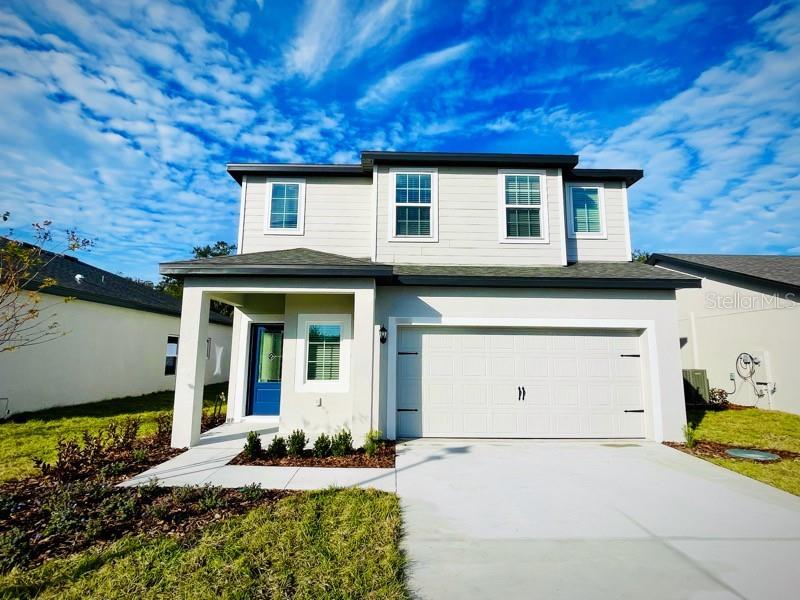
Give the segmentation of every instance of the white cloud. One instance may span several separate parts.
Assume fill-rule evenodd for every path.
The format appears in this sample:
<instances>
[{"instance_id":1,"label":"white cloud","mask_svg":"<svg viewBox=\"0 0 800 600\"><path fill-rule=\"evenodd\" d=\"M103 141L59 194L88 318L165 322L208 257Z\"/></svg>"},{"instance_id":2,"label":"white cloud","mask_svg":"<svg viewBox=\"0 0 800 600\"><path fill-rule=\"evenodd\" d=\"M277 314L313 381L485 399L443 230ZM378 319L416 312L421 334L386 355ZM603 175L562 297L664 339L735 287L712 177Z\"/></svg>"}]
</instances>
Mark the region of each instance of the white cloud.
<instances>
[{"instance_id":1,"label":"white cloud","mask_svg":"<svg viewBox=\"0 0 800 600\"><path fill-rule=\"evenodd\" d=\"M635 242L652 250L728 252L764 252L795 245L800 224L800 109L800 71L796 68L800 61L800 7L784 4L764 10L751 20L758 30L755 41L735 48L725 62L703 72L687 90L653 108L632 123L617 130L603 140L586 146L579 153L592 164L621 167L644 167L646 178L631 190Z\"/></svg>"},{"instance_id":2,"label":"white cloud","mask_svg":"<svg viewBox=\"0 0 800 600\"><path fill-rule=\"evenodd\" d=\"M34 33L33 29L21 19L15 15L4 12L0 12L0 37L6 37L23 39L32 37Z\"/></svg>"},{"instance_id":3,"label":"white cloud","mask_svg":"<svg viewBox=\"0 0 800 600\"><path fill-rule=\"evenodd\" d=\"M399 99L411 93L432 74L453 63L468 57L475 45L473 41L466 41L437 51L428 53L420 57L405 63L389 72L384 77L368 88L365 94L357 101L356 106L360 109L379 107Z\"/></svg>"},{"instance_id":4,"label":"white cloud","mask_svg":"<svg viewBox=\"0 0 800 600\"><path fill-rule=\"evenodd\" d=\"M305 11L297 18L297 30L285 56L286 65L290 71L301 75L311 82L319 81L330 68L342 69L363 56L369 50L380 46L387 47L397 43L412 31L412 25L419 30L421 24L415 13L418 4L417 0L388 0L360 3L348 0L310 0Z\"/></svg>"},{"instance_id":5,"label":"white cloud","mask_svg":"<svg viewBox=\"0 0 800 600\"><path fill-rule=\"evenodd\" d=\"M680 75L680 69L665 67L654 65L653 61L647 60L640 62L605 70L588 72L582 77L587 80L614 80L626 85L652 85L673 80Z\"/></svg>"}]
</instances>

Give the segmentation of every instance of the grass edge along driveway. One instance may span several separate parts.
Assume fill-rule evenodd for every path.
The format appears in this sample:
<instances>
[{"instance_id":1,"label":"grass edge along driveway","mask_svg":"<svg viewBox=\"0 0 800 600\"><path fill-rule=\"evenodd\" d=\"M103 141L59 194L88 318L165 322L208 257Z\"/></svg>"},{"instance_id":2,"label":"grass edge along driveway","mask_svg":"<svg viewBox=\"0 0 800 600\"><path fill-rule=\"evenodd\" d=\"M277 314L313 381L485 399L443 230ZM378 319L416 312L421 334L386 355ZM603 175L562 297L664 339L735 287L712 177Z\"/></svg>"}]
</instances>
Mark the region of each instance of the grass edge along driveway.
<instances>
[{"instance_id":1,"label":"grass edge along driveway","mask_svg":"<svg viewBox=\"0 0 800 600\"><path fill-rule=\"evenodd\" d=\"M184 544L167 536L127 536L112 544L98 547L61 559L52 559L29 571L14 570L0 578L0 598L64 598L68 599L153 598L352 598L397 599L408 598L405 576L406 561L399 544L402 533L400 505L396 495L374 490L346 489L330 489L298 493L207 527L195 540Z\"/></svg>"},{"instance_id":2,"label":"grass edge along driveway","mask_svg":"<svg viewBox=\"0 0 800 600\"><path fill-rule=\"evenodd\" d=\"M688 423L696 425L696 439L715 442L728 445L764 449L773 449L800 452L800 415L771 410L758 409L754 408L716 411L687 408ZM752 461L729 458L705 458L715 464L796 495L800 495L800 460L782 460L776 463L757 463Z\"/></svg>"}]
</instances>

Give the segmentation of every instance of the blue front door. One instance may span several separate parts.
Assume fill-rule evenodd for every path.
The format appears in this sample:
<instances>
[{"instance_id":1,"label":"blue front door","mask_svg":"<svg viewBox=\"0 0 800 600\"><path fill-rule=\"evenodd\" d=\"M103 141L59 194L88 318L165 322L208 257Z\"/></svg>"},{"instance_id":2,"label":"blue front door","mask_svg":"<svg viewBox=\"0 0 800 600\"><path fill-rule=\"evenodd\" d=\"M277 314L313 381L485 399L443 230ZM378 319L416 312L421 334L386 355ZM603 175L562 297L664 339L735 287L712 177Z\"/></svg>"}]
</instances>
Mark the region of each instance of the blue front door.
<instances>
[{"instance_id":1,"label":"blue front door","mask_svg":"<svg viewBox=\"0 0 800 600\"><path fill-rule=\"evenodd\" d=\"M251 357L248 414L253 415L278 415L280 404L282 362L283 330L283 324L253 324L251 332Z\"/></svg>"}]
</instances>

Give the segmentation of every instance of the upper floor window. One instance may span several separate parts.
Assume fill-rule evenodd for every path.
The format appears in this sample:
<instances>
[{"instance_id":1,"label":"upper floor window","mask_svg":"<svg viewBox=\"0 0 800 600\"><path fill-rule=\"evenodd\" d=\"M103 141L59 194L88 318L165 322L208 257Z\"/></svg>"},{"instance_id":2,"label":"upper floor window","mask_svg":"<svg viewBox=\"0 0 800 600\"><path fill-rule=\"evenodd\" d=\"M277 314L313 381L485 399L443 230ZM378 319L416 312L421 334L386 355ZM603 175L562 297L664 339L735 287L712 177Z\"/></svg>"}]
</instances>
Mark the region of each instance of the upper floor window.
<instances>
[{"instance_id":1,"label":"upper floor window","mask_svg":"<svg viewBox=\"0 0 800 600\"><path fill-rule=\"evenodd\" d=\"M568 228L570 237L577 238L606 238L603 187L598 185L567 185L567 198Z\"/></svg>"},{"instance_id":2,"label":"upper floor window","mask_svg":"<svg viewBox=\"0 0 800 600\"><path fill-rule=\"evenodd\" d=\"M283 180L268 180L265 217L265 233L278 234L303 235L304 225L305 180Z\"/></svg>"},{"instance_id":3,"label":"upper floor window","mask_svg":"<svg viewBox=\"0 0 800 600\"><path fill-rule=\"evenodd\" d=\"M546 189L544 172L536 172L509 170L499 172L500 220L500 242L539 243L544 243L548 241L547 228Z\"/></svg>"},{"instance_id":4,"label":"upper floor window","mask_svg":"<svg viewBox=\"0 0 800 600\"><path fill-rule=\"evenodd\" d=\"M427 170L401 171L392 171L390 195L391 214L389 235L391 240L400 241L406 240L413 241L436 241L438 235L437 228L437 185L436 178L437 174L435 170Z\"/></svg>"}]
</instances>

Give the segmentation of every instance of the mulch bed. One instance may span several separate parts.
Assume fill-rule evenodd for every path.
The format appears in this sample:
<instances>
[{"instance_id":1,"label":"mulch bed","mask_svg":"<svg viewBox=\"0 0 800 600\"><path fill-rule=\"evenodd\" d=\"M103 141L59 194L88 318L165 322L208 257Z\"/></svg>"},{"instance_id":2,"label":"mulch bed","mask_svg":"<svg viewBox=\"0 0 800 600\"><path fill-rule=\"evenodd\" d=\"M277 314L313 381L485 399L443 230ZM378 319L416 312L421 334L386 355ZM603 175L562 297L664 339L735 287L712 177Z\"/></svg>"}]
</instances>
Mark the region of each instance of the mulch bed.
<instances>
[{"instance_id":1,"label":"mulch bed","mask_svg":"<svg viewBox=\"0 0 800 600\"><path fill-rule=\"evenodd\" d=\"M333 456L319 458L314 456L312 450L306 450L302 456L296 457L289 456L281 458L270 457L264 449L257 457L251 458L242 453L236 456L229 464L240 465L275 466L300 467L336 467L379 468L395 468L395 444L392 440L382 442L374 456L370 457L366 455L362 449L356 450L351 454L339 457Z\"/></svg>"},{"instance_id":2,"label":"mulch bed","mask_svg":"<svg viewBox=\"0 0 800 600\"><path fill-rule=\"evenodd\" d=\"M87 548L112 542L129 533L174 536L189 544L206 525L234 515L242 514L259 505L267 504L292 493L279 490L263 490L253 487L238 490L207 487L160 488L154 484L133 488L116 488L117 484L184 451L169 448L169 431L165 424L156 435L143 438L122 438L121 429L107 429L96 435L85 435L81 444L67 443L59 446L59 457L51 464L42 464L42 474L0 485L0 574L16 566L27 568L51 558L64 557ZM203 426L212 428L216 423L209 419ZM127 432L135 437L137 425Z\"/></svg>"},{"instance_id":3,"label":"mulch bed","mask_svg":"<svg viewBox=\"0 0 800 600\"><path fill-rule=\"evenodd\" d=\"M749 460L747 459L738 459L726 454L726 450L733 448L743 448L768 452L778 455L781 459L794 460L800 458L800 453L790 451L773 449L757 448L746 446L740 446L730 445L709 441L697 441L692 448L688 448L685 444L672 442L664 442L665 445L690 454L703 457L733 459L736 460Z\"/></svg>"}]
</instances>

